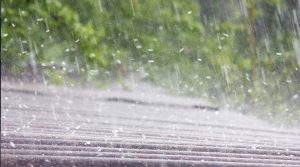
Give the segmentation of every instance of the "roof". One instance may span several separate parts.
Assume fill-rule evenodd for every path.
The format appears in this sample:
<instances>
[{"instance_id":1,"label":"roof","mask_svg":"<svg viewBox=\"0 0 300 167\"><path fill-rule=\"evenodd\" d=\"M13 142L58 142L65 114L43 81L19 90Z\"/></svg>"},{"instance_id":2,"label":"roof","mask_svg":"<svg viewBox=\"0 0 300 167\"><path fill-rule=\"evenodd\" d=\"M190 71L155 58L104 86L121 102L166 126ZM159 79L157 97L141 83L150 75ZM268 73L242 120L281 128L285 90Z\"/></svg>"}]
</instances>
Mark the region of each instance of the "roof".
<instances>
[{"instance_id":1,"label":"roof","mask_svg":"<svg viewBox=\"0 0 300 167\"><path fill-rule=\"evenodd\" d=\"M4 82L1 86L1 165L6 166L111 166L252 166L300 166L300 138L299 131L288 129L280 129L272 126L251 116L241 114L231 111L219 110L216 106L198 99L189 99L151 93L144 94L140 92L104 91L69 88L47 87L40 85L22 85Z\"/></svg>"}]
</instances>

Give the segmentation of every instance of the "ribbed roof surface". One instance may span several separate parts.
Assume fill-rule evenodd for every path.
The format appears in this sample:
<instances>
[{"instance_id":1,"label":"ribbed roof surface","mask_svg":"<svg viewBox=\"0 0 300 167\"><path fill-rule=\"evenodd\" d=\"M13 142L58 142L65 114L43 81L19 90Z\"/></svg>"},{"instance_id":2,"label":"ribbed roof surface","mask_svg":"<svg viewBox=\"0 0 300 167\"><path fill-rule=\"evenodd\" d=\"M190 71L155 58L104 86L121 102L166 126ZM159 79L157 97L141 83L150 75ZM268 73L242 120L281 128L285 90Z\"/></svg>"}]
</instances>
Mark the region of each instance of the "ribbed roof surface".
<instances>
[{"instance_id":1,"label":"ribbed roof surface","mask_svg":"<svg viewBox=\"0 0 300 167\"><path fill-rule=\"evenodd\" d=\"M273 166L300 166L300 135L296 130L276 129L252 117L226 111L218 111L215 106L201 102L202 107L198 107L197 101L172 98L163 97L162 104L159 100L159 96L153 98L126 95L123 91L122 99L116 92L102 93L72 90L61 90L57 88L50 89L31 89L7 84L1 87L1 166L112 166Z\"/></svg>"}]
</instances>

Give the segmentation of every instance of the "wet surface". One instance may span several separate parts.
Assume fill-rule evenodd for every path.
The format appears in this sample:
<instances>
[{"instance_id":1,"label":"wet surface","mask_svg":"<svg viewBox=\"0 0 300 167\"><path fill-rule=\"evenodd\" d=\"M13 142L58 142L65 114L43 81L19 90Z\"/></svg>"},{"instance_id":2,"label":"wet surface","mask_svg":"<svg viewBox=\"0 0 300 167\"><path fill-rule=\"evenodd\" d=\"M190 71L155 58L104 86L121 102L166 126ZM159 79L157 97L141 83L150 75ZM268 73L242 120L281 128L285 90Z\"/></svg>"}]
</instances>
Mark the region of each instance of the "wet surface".
<instances>
[{"instance_id":1,"label":"wet surface","mask_svg":"<svg viewBox=\"0 0 300 167\"><path fill-rule=\"evenodd\" d=\"M127 166L270 166L300 166L300 134L297 130L275 128L268 124L253 117L244 115L234 112L219 110L210 104L189 99L185 102L182 98L178 98L149 94L130 93L109 91L109 92L87 90L51 88L35 87L5 84L1 89L1 166ZM192 107L196 104L204 107ZM126 100L117 100L121 98Z\"/></svg>"}]
</instances>

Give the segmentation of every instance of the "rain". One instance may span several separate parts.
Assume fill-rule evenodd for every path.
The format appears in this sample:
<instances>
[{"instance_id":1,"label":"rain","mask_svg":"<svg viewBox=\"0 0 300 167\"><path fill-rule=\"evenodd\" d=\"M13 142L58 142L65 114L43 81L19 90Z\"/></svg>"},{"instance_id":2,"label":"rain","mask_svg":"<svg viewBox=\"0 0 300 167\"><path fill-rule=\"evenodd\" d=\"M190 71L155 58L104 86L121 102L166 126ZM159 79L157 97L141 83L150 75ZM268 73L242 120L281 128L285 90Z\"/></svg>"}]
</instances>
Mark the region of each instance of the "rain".
<instances>
[{"instance_id":1,"label":"rain","mask_svg":"<svg viewBox=\"0 0 300 167\"><path fill-rule=\"evenodd\" d=\"M84 0L80 1L68 0L27 1L1 0L1 166L221 166L300 166L300 0L263 0L259 1L239 0L192 0L188 2L181 0Z\"/></svg>"}]
</instances>

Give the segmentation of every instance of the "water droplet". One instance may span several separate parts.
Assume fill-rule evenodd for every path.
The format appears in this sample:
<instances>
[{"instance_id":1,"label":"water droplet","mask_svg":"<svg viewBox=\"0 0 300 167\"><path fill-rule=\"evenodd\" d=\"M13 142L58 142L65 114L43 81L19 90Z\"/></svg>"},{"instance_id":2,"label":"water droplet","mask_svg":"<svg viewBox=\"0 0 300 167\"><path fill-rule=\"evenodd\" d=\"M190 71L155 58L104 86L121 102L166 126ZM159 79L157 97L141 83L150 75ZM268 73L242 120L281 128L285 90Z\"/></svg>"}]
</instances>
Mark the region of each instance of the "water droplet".
<instances>
[{"instance_id":1,"label":"water droplet","mask_svg":"<svg viewBox=\"0 0 300 167\"><path fill-rule=\"evenodd\" d=\"M10 142L10 146L13 148L15 148L16 147L14 142Z\"/></svg>"},{"instance_id":2,"label":"water droplet","mask_svg":"<svg viewBox=\"0 0 300 167\"><path fill-rule=\"evenodd\" d=\"M93 58L97 56L93 53L92 53L88 56L91 58Z\"/></svg>"},{"instance_id":3,"label":"water droplet","mask_svg":"<svg viewBox=\"0 0 300 167\"><path fill-rule=\"evenodd\" d=\"M292 95L294 96L291 98L296 99L298 98L298 94L294 94L296 95Z\"/></svg>"},{"instance_id":4,"label":"water droplet","mask_svg":"<svg viewBox=\"0 0 300 167\"><path fill-rule=\"evenodd\" d=\"M1 133L3 137L4 135L4 138L7 134L6 131L2 131Z\"/></svg>"},{"instance_id":5,"label":"water droplet","mask_svg":"<svg viewBox=\"0 0 300 167\"><path fill-rule=\"evenodd\" d=\"M122 63L118 58L116 61L117 64L121 64Z\"/></svg>"},{"instance_id":6,"label":"water droplet","mask_svg":"<svg viewBox=\"0 0 300 167\"><path fill-rule=\"evenodd\" d=\"M40 22L45 20L42 18L37 18L37 22Z\"/></svg>"},{"instance_id":7,"label":"water droplet","mask_svg":"<svg viewBox=\"0 0 300 167\"><path fill-rule=\"evenodd\" d=\"M115 138L116 137L118 136L118 130L112 130L112 132Z\"/></svg>"},{"instance_id":8,"label":"water droplet","mask_svg":"<svg viewBox=\"0 0 300 167\"><path fill-rule=\"evenodd\" d=\"M99 152L101 152L103 148L100 147L96 150Z\"/></svg>"},{"instance_id":9,"label":"water droplet","mask_svg":"<svg viewBox=\"0 0 300 167\"><path fill-rule=\"evenodd\" d=\"M223 36L228 37L229 37L229 35L225 33L222 33Z\"/></svg>"}]
</instances>

